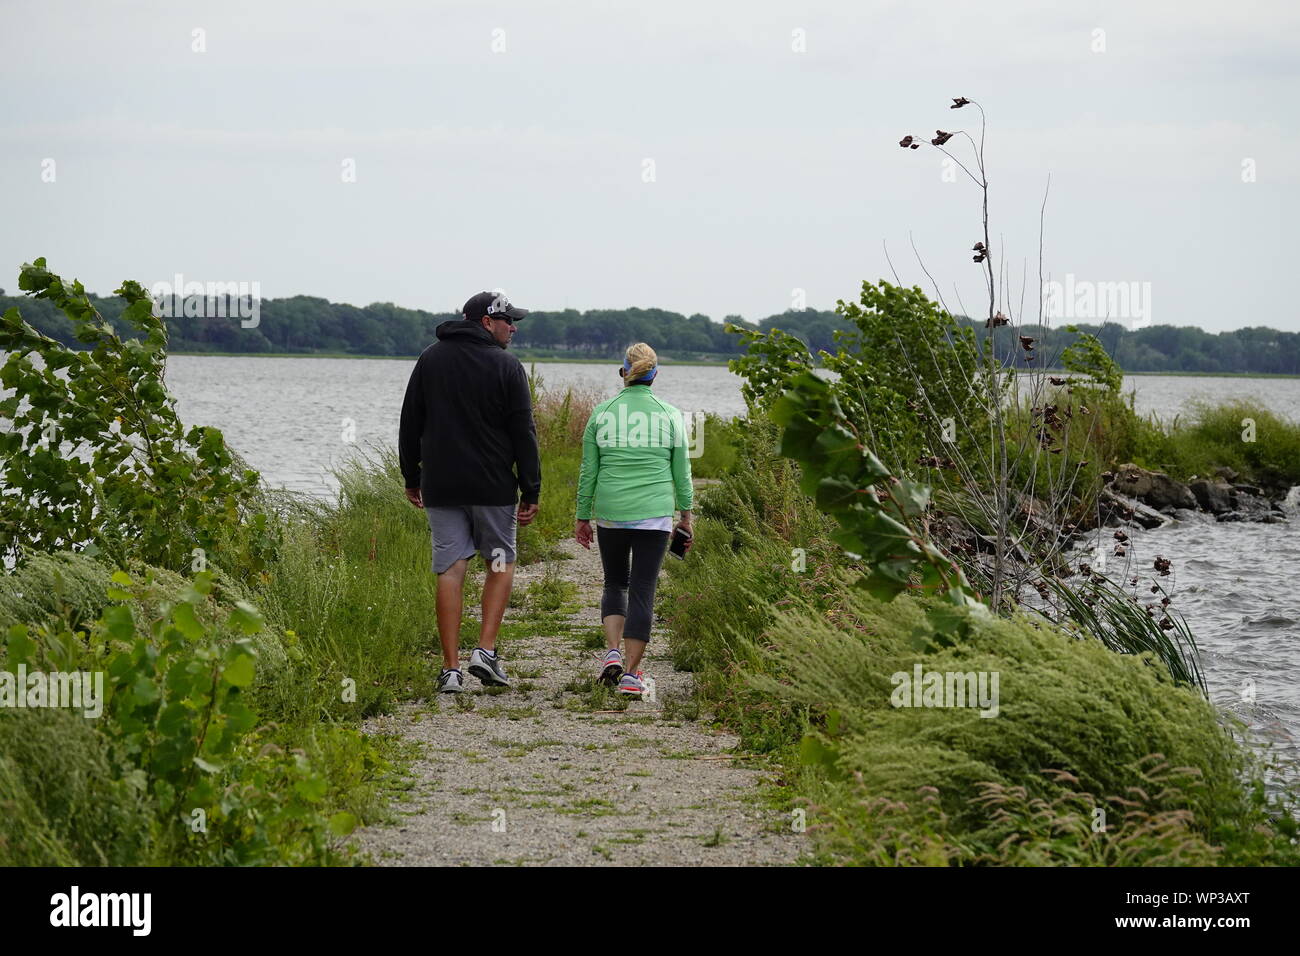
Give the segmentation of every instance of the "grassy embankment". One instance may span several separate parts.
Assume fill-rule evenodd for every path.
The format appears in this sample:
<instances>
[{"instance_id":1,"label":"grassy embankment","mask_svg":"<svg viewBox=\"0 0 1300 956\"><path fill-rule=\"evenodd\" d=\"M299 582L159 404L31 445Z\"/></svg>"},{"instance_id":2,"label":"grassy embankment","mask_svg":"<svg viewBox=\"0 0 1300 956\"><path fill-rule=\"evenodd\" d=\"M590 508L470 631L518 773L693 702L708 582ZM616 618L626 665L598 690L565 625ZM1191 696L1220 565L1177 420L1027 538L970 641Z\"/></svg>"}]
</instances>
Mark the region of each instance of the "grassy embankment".
<instances>
[{"instance_id":1,"label":"grassy embankment","mask_svg":"<svg viewBox=\"0 0 1300 956\"><path fill-rule=\"evenodd\" d=\"M955 646L940 648L913 643L923 623L923 603L904 596L883 604L853 586L857 574L829 537L835 526L799 491L797 465L776 454L777 428L760 419L743 428L738 466L703 496L694 550L689 561L669 564L670 582L662 593L677 665L695 671L702 703L741 736L744 748L771 755L783 771L772 799L788 812L803 807L811 836L809 856L821 862L868 864L1296 865L1295 797L1266 798L1260 767L1235 733L1195 689L1174 684L1163 669L1142 658L1109 651L1095 641L1074 639L1038 617L1022 613L975 627ZM1112 454L1201 470L1209 461L1265 470L1300 441L1300 428L1248 407L1261 426L1256 448L1240 450L1240 404L1207 409L1165 431L1118 408L1102 424ZM999 673L1001 705L997 717L983 718L972 708L891 707L892 674L912 674L918 664L927 672Z\"/></svg>"},{"instance_id":2,"label":"grassy embankment","mask_svg":"<svg viewBox=\"0 0 1300 956\"><path fill-rule=\"evenodd\" d=\"M1190 416L1177 416L1165 423L1149 417L1134 442L1133 460L1148 467L1167 471L1175 479L1187 481L1195 476L1210 477L1218 467L1230 467L1242 476L1240 480L1270 488L1278 489L1300 484L1300 424L1283 418L1256 401L1239 400L1215 404L1201 402L1195 405Z\"/></svg>"}]
</instances>

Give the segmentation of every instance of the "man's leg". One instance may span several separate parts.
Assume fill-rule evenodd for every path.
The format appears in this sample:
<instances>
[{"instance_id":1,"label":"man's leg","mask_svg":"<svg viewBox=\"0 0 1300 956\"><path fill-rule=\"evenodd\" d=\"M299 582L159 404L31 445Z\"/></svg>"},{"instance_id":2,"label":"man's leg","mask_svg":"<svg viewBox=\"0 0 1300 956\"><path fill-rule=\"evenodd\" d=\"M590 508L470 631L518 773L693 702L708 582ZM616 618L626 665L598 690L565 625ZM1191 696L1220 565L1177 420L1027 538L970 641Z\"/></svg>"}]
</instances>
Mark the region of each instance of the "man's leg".
<instances>
[{"instance_id":1,"label":"man's leg","mask_svg":"<svg viewBox=\"0 0 1300 956\"><path fill-rule=\"evenodd\" d=\"M515 562L503 564L503 570L495 571L489 563L482 594L481 617L479 647L494 652L496 639L511 592L515 567Z\"/></svg>"},{"instance_id":2,"label":"man's leg","mask_svg":"<svg viewBox=\"0 0 1300 956\"><path fill-rule=\"evenodd\" d=\"M479 645L471 655L468 672L489 686L508 687L509 681L495 647L500 625L510 597L516 561L516 535L517 519L515 505L500 506L474 506L470 507L474 545L485 560L487 570L482 596Z\"/></svg>"},{"instance_id":3,"label":"man's leg","mask_svg":"<svg viewBox=\"0 0 1300 956\"><path fill-rule=\"evenodd\" d=\"M425 506L426 513L430 527L433 553L432 569L437 576L436 593L436 612L444 670L459 669L459 637L463 605L463 588L469 558L474 554L469 514L465 508L453 506L443 507Z\"/></svg>"},{"instance_id":4,"label":"man's leg","mask_svg":"<svg viewBox=\"0 0 1300 956\"><path fill-rule=\"evenodd\" d=\"M459 639L463 605L463 588L468 562L467 558L455 561L445 572L437 576L436 610L443 657L443 666L446 670L459 668Z\"/></svg>"}]
</instances>

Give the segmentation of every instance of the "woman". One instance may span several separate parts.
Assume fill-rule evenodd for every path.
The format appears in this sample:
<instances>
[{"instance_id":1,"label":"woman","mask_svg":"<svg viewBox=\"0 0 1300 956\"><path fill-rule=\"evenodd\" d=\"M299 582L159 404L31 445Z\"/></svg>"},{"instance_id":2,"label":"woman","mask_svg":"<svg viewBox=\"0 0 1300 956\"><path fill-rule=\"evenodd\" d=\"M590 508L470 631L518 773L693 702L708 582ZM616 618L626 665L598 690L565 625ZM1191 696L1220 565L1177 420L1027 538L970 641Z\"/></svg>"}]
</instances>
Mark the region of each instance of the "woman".
<instances>
[{"instance_id":1,"label":"woman","mask_svg":"<svg viewBox=\"0 0 1300 956\"><path fill-rule=\"evenodd\" d=\"M658 371L656 352L644 342L628 347L620 373L624 383L619 395L596 406L586 426L578 487L575 536L578 543L589 550L593 536L592 513L604 574L601 614L607 647L600 678L625 695L640 698L646 689L640 666L650 636L657 577L672 533L674 508L681 509L681 520L675 525L691 535L693 491L684 424L680 411L654 397L651 388Z\"/></svg>"}]
</instances>

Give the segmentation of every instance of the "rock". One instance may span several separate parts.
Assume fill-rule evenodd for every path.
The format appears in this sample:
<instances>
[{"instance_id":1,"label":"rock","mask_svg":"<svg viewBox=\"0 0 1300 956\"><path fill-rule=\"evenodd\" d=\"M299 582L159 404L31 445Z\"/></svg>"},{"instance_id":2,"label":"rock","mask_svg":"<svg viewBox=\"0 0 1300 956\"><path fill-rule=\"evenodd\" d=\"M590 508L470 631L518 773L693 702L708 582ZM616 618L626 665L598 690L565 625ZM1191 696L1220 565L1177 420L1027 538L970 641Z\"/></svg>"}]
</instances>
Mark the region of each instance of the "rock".
<instances>
[{"instance_id":1,"label":"rock","mask_svg":"<svg viewBox=\"0 0 1300 956\"><path fill-rule=\"evenodd\" d=\"M975 548L979 553L996 556L997 546L997 539L994 535L975 534ZM1007 541L1009 546L1004 555L1005 558L1021 562L1026 562L1028 557L1024 550L1014 541ZM990 569L994 566L990 563Z\"/></svg>"},{"instance_id":2,"label":"rock","mask_svg":"<svg viewBox=\"0 0 1300 956\"><path fill-rule=\"evenodd\" d=\"M1237 522L1245 522L1271 524L1288 522L1288 518L1271 511L1261 515L1252 515L1237 511L1233 511L1224 514L1218 515L1215 520L1222 523Z\"/></svg>"},{"instance_id":3,"label":"rock","mask_svg":"<svg viewBox=\"0 0 1300 956\"><path fill-rule=\"evenodd\" d=\"M1049 506L1041 500L1022 493L1015 493L1015 511L1027 534L1033 535L1043 541L1055 541L1068 534L1064 527L1065 520L1063 516L1055 514Z\"/></svg>"},{"instance_id":4,"label":"rock","mask_svg":"<svg viewBox=\"0 0 1300 956\"><path fill-rule=\"evenodd\" d=\"M1147 470L1131 463L1120 465L1117 474L1109 486L1118 494L1135 499L1158 510L1171 510L1179 508L1195 508L1196 499L1186 485L1172 479L1165 473Z\"/></svg>"},{"instance_id":5,"label":"rock","mask_svg":"<svg viewBox=\"0 0 1300 956\"><path fill-rule=\"evenodd\" d=\"M1233 495L1234 510L1244 516L1244 520L1259 520L1263 517L1270 515L1273 510L1273 506L1267 499L1252 493L1238 491Z\"/></svg>"},{"instance_id":6,"label":"rock","mask_svg":"<svg viewBox=\"0 0 1300 956\"><path fill-rule=\"evenodd\" d=\"M1206 479L1198 479L1190 483L1189 488L1197 504L1204 510L1216 515L1228 513L1233 510L1233 487L1221 479L1210 480Z\"/></svg>"},{"instance_id":7,"label":"rock","mask_svg":"<svg viewBox=\"0 0 1300 956\"><path fill-rule=\"evenodd\" d=\"M1108 527L1114 527L1125 521L1130 521L1146 529L1158 528L1172 520L1150 506L1135 499L1117 493L1110 488L1104 488L1098 497L1098 506L1102 516L1103 523Z\"/></svg>"},{"instance_id":8,"label":"rock","mask_svg":"<svg viewBox=\"0 0 1300 956\"><path fill-rule=\"evenodd\" d=\"M1257 493L1258 489L1245 490L1251 486L1238 485L1234 487L1231 498L1232 510L1218 515L1217 520L1221 522L1232 522L1277 523L1287 520L1285 514L1271 501Z\"/></svg>"},{"instance_id":9,"label":"rock","mask_svg":"<svg viewBox=\"0 0 1300 956\"><path fill-rule=\"evenodd\" d=\"M970 553L975 551L977 547L976 533L956 515L942 515L930 525L930 532L935 542L946 550L951 551Z\"/></svg>"},{"instance_id":10,"label":"rock","mask_svg":"<svg viewBox=\"0 0 1300 956\"><path fill-rule=\"evenodd\" d=\"M1215 469L1215 475L1223 479L1229 483L1235 483L1240 476L1236 470L1227 466L1221 466Z\"/></svg>"}]
</instances>

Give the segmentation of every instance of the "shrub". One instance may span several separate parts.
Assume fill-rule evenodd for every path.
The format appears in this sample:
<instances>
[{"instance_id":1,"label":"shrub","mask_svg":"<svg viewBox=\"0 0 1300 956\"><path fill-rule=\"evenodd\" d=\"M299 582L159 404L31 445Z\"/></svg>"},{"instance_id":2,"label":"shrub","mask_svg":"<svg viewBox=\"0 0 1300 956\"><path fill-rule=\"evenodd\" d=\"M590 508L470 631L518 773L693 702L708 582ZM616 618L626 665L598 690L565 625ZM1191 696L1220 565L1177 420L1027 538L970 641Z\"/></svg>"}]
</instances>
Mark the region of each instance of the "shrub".
<instances>
[{"instance_id":1,"label":"shrub","mask_svg":"<svg viewBox=\"0 0 1300 956\"><path fill-rule=\"evenodd\" d=\"M917 289L864 281L858 302L837 302L837 310L852 326L847 330L835 330L836 353L821 352L825 367L837 376L830 385L833 395L892 471L906 473L918 467L920 457L950 454L942 434L950 432L950 441L973 457L974 442L986 431L989 379L983 372L974 334ZM765 412L815 360L800 340L776 328L766 333L732 327L746 347L746 354L728 363L731 370L746 380L741 389L752 411Z\"/></svg>"},{"instance_id":2,"label":"shrub","mask_svg":"<svg viewBox=\"0 0 1300 956\"><path fill-rule=\"evenodd\" d=\"M47 720L67 734L71 746L61 765L36 732L24 746L5 748L4 790L24 819L37 822L38 846L49 861L96 863L109 854L98 842L128 830L136 836L111 847L116 863L203 864L327 863L338 859L330 838L346 834L358 821L350 814L323 815L329 784L303 753L290 753L273 743L273 729L262 724L245 699L256 678L257 647L250 638L262 628L259 612L240 600L226 606L212 626L213 575L201 572L174 600L162 603L146 627L137 627L139 583L117 571L107 595L110 602L94 625L80 634L65 626L15 624L7 630L5 664L9 671L86 671L103 675L103 714L93 720L73 713L25 719L23 729L40 729ZM60 766L81 777L54 788L43 777L59 781ZM102 806L85 809L82 801L102 801ZM68 717L92 729L73 729ZM81 814L91 817L82 830Z\"/></svg>"},{"instance_id":3,"label":"shrub","mask_svg":"<svg viewBox=\"0 0 1300 956\"><path fill-rule=\"evenodd\" d=\"M215 551L219 536L233 525L242 529L238 548L227 555L226 566L242 575L262 570L275 548L258 492L258 473L242 467L216 428L183 428L164 383L166 331L163 321L152 314L152 300L138 283L128 280L117 291L128 303L121 317L143 337L123 342L93 307L80 282L67 284L39 259L21 270L19 287L39 299L48 299L68 315L87 351L74 350L36 331L11 307L0 322L0 350L10 353L0 370L0 384L15 393L0 403L0 417L12 419L12 427L0 435L0 463L6 487L0 497L0 554L20 563L35 553L85 548L119 566L132 558L175 570L190 567L196 556Z\"/></svg>"},{"instance_id":4,"label":"shrub","mask_svg":"<svg viewBox=\"0 0 1300 956\"><path fill-rule=\"evenodd\" d=\"M734 468L738 455L738 448L743 428L743 419L725 419L713 413L706 413L703 422L700 455L691 461L692 477L700 479L720 479Z\"/></svg>"}]
</instances>

